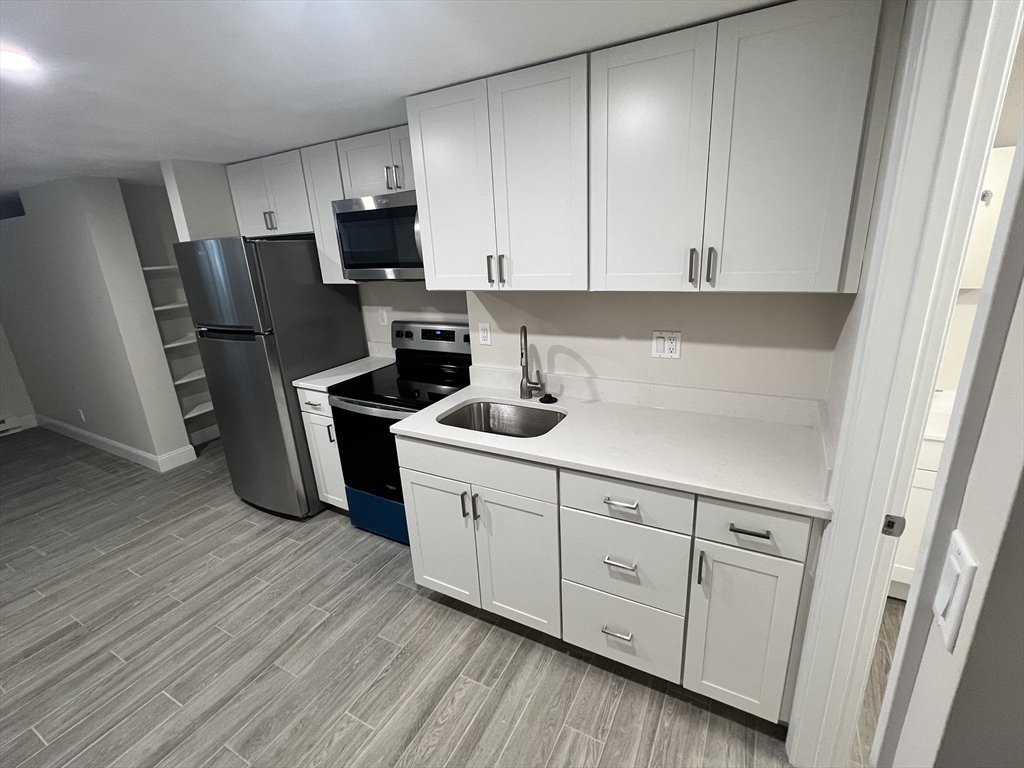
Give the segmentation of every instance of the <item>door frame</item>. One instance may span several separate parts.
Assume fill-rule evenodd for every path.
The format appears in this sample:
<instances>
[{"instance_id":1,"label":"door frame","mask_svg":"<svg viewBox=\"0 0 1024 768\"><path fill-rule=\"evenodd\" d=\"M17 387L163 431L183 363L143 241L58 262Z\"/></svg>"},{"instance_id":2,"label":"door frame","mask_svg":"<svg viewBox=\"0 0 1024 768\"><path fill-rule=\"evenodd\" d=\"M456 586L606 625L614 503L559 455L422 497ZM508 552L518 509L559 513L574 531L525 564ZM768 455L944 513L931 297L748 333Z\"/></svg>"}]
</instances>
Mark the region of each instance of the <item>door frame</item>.
<instances>
[{"instance_id":1,"label":"door frame","mask_svg":"<svg viewBox=\"0 0 1024 768\"><path fill-rule=\"evenodd\" d=\"M787 743L788 758L796 766L847 764L873 653L895 553L896 539L880 535L884 514L902 514L909 490L982 182L1024 13L1022 2L935 3L911 0L908 14L865 263L866 274L849 321L856 323L856 341L829 501L835 514L822 539L818 583L813 593ZM993 254L985 287L990 292L1001 254ZM929 541L923 543L919 558L927 558Z\"/></svg>"}]
</instances>

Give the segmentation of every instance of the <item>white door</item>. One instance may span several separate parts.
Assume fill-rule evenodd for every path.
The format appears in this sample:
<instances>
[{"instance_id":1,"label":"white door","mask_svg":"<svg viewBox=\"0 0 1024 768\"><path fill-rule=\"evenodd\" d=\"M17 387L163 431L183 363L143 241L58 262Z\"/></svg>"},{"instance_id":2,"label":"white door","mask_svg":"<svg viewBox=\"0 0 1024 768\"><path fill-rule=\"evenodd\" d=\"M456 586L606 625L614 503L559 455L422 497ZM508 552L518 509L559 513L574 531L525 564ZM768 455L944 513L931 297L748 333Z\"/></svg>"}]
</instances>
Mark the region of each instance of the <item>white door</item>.
<instances>
[{"instance_id":1,"label":"white door","mask_svg":"<svg viewBox=\"0 0 1024 768\"><path fill-rule=\"evenodd\" d=\"M591 53L590 159L591 167L590 223L591 289L598 290L694 291L699 287L700 258L704 236L705 195L715 62L715 23Z\"/></svg>"},{"instance_id":2,"label":"white door","mask_svg":"<svg viewBox=\"0 0 1024 768\"><path fill-rule=\"evenodd\" d=\"M303 421L320 499L336 507L348 509L344 478L332 418L303 412Z\"/></svg>"},{"instance_id":3,"label":"white door","mask_svg":"<svg viewBox=\"0 0 1024 768\"><path fill-rule=\"evenodd\" d=\"M496 247L486 80L481 80L407 98L407 102L426 284L428 290L482 290L496 287Z\"/></svg>"},{"instance_id":4,"label":"white door","mask_svg":"<svg viewBox=\"0 0 1024 768\"><path fill-rule=\"evenodd\" d=\"M501 75L487 79L497 245L501 288L528 290L587 290L588 246L587 55L579 56Z\"/></svg>"},{"instance_id":5,"label":"white door","mask_svg":"<svg viewBox=\"0 0 1024 768\"><path fill-rule=\"evenodd\" d=\"M482 608L556 637L561 637L560 580L557 507L554 503L544 502L473 485L471 502L476 525L476 547L479 566L480 604Z\"/></svg>"},{"instance_id":6,"label":"white door","mask_svg":"<svg viewBox=\"0 0 1024 768\"><path fill-rule=\"evenodd\" d=\"M262 162L266 186L273 213L274 235L312 232L313 228L303 171L302 162L299 149L263 158Z\"/></svg>"},{"instance_id":7,"label":"white door","mask_svg":"<svg viewBox=\"0 0 1024 768\"><path fill-rule=\"evenodd\" d=\"M772 721L778 721L785 683L803 572L801 563L698 539L693 553L687 638L683 670L683 687Z\"/></svg>"},{"instance_id":8,"label":"white door","mask_svg":"<svg viewBox=\"0 0 1024 768\"><path fill-rule=\"evenodd\" d=\"M876 0L802 0L719 21L707 199L704 289L738 291L837 291L855 182L880 6Z\"/></svg>"},{"instance_id":9,"label":"white door","mask_svg":"<svg viewBox=\"0 0 1024 768\"><path fill-rule=\"evenodd\" d=\"M470 485L440 477L402 469L401 476L415 580L418 584L479 607L481 602L473 517L471 513Z\"/></svg>"},{"instance_id":10,"label":"white door","mask_svg":"<svg viewBox=\"0 0 1024 768\"><path fill-rule=\"evenodd\" d=\"M300 149L310 210L317 247L323 283L351 283L343 277L340 249L334 219L332 202L344 198L344 194L336 147L334 141Z\"/></svg>"},{"instance_id":11,"label":"white door","mask_svg":"<svg viewBox=\"0 0 1024 768\"><path fill-rule=\"evenodd\" d=\"M392 162L395 169L393 180L397 189L404 191L415 189L415 184L412 161L411 143L408 124L390 129L389 133L392 151Z\"/></svg>"},{"instance_id":12,"label":"white door","mask_svg":"<svg viewBox=\"0 0 1024 768\"><path fill-rule=\"evenodd\" d=\"M247 237L265 236L272 231L270 216L271 206L268 196L261 158L225 166L240 234Z\"/></svg>"},{"instance_id":13,"label":"white door","mask_svg":"<svg viewBox=\"0 0 1024 768\"><path fill-rule=\"evenodd\" d=\"M337 147L344 187L348 198L382 195L395 190L393 178L394 174L390 132L385 130L337 141Z\"/></svg>"}]
</instances>

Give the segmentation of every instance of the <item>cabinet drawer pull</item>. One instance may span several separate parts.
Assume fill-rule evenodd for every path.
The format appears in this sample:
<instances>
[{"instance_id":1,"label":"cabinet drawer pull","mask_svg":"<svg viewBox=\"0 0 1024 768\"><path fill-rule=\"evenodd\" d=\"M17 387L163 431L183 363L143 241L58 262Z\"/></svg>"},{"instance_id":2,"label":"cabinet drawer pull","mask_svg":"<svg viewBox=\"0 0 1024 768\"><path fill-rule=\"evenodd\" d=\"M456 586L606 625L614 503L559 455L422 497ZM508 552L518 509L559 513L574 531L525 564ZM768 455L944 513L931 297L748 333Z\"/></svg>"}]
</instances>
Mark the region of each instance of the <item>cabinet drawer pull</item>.
<instances>
[{"instance_id":1,"label":"cabinet drawer pull","mask_svg":"<svg viewBox=\"0 0 1024 768\"><path fill-rule=\"evenodd\" d=\"M632 644L633 636L632 632L624 635L611 630L606 625L602 627L602 633Z\"/></svg>"},{"instance_id":2,"label":"cabinet drawer pull","mask_svg":"<svg viewBox=\"0 0 1024 768\"><path fill-rule=\"evenodd\" d=\"M636 561L631 565L627 565L623 563L612 560L609 556L604 558L604 563L610 566L636 573L637 567Z\"/></svg>"},{"instance_id":3,"label":"cabinet drawer pull","mask_svg":"<svg viewBox=\"0 0 1024 768\"><path fill-rule=\"evenodd\" d=\"M692 284L696 284L699 277L699 268L698 264L699 260L699 250L691 247L690 254L688 281Z\"/></svg>"},{"instance_id":4,"label":"cabinet drawer pull","mask_svg":"<svg viewBox=\"0 0 1024 768\"><path fill-rule=\"evenodd\" d=\"M322 404L320 403L309 401L304 401L305 405L319 409L322 409Z\"/></svg>"},{"instance_id":5,"label":"cabinet drawer pull","mask_svg":"<svg viewBox=\"0 0 1024 768\"><path fill-rule=\"evenodd\" d=\"M605 497L603 503L609 506L634 511L638 510L639 503L637 502L628 503L614 500L609 497Z\"/></svg>"},{"instance_id":6,"label":"cabinet drawer pull","mask_svg":"<svg viewBox=\"0 0 1024 768\"><path fill-rule=\"evenodd\" d=\"M333 435L333 424L327 424L327 430L330 443L335 443L336 441Z\"/></svg>"},{"instance_id":7,"label":"cabinet drawer pull","mask_svg":"<svg viewBox=\"0 0 1024 768\"><path fill-rule=\"evenodd\" d=\"M493 269L493 263L494 255L489 253L486 257L487 277L488 284L494 286Z\"/></svg>"},{"instance_id":8,"label":"cabinet drawer pull","mask_svg":"<svg viewBox=\"0 0 1024 768\"><path fill-rule=\"evenodd\" d=\"M729 531L733 533L744 535L767 540L771 540L771 531L769 530L762 532L745 529L737 527L734 523L730 523L729 527Z\"/></svg>"},{"instance_id":9,"label":"cabinet drawer pull","mask_svg":"<svg viewBox=\"0 0 1024 768\"><path fill-rule=\"evenodd\" d=\"M471 504L473 516L473 520L479 520L480 516L477 509L477 500L480 494L474 493L471 498Z\"/></svg>"},{"instance_id":10,"label":"cabinet drawer pull","mask_svg":"<svg viewBox=\"0 0 1024 768\"><path fill-rule=\"evenodd\" d=\"M705 555L704 551L702 550L699 555L699 559L697 579L697 584L701 585L703 581L703 574Z\"/></svg>"},{"instance_id":11,"label":"cabinet drawer pull","mask_svg":"<svg viewBox=\"0 0 1024 768\"><path fill-rule=\"evenodd\" d=\"M466 500L468 495L468 491L462 491L461 494L461 506L463 519L469 516L469 511L466 505Z\"/></svg>"}]
</instances>

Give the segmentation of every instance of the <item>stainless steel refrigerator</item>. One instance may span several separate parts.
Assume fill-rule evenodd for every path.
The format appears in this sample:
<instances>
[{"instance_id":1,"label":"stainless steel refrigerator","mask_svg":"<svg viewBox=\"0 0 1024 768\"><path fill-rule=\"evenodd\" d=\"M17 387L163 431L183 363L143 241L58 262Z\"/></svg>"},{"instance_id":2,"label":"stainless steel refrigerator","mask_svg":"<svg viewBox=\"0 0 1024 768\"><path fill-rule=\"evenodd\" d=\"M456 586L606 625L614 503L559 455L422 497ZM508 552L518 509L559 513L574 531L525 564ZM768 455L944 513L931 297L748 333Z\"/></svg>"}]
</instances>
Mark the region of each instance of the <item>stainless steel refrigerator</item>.
<instances>
[{"instance_id":1,"label":"stainless steel refrigerator","mask_svg":"<svg viewBox=\"0 0 1024 768\"><path fill-rule=\"evenodd\" d=\"M234 490L241 499L258 508L294 517L306 517L321 509L293 380L366 356L367 348L358 293L355 285L323 285L313 239L249 240L237 237L178 243L174 248L198 342Z\"/></svg>"}]
</instances>

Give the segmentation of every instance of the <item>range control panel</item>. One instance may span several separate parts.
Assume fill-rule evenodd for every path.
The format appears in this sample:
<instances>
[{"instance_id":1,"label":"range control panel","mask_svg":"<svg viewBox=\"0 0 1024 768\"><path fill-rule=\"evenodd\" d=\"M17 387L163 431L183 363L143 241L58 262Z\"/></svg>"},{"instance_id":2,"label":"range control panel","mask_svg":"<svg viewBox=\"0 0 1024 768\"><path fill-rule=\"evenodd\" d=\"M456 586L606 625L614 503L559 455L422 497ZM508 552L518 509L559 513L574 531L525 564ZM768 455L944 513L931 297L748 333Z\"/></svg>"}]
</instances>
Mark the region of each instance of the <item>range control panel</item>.
<instances>
[{"instance_id":1,"label":"range control panel","mask_svg":"<svg viewBox=\"0 0 1024 768\"><path fill-rule=\"evenodd\" d=\"M453 353L470 354L471 350L468 325L436 324L396 321L391 324L392 347L396 349L410 349L439 351Z\"/></svg>"}]
</instances>

